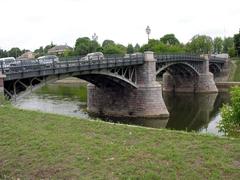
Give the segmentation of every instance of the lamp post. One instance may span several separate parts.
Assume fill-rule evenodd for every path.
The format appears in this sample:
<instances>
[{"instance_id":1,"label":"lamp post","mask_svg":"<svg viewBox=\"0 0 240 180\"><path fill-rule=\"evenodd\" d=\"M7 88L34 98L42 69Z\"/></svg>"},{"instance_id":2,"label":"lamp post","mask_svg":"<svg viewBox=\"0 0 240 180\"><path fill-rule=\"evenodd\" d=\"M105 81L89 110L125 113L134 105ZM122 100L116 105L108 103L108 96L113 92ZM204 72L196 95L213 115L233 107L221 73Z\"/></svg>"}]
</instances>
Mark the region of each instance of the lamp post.
<instances>
[{"instance_id":1,"label":"lamp post","mask_svg":"<svg viewBox=\"0 0 240 180\"><path fill-rule=\"evenodd\" d=\"M151 32L151 30L149 26L147 26L146 31L146 32L148 36L148 43L149 41L149 36Z\"/></svg>"},{"instance_id":2,"label":"lamp post","mask_svg":"<svg viewBox=\"0 0 240 180\"><path fill-rule=\"evenodd\" d=\"M97 42L98 38L97 34L95 32L92 36L92 41L95 41L93 42L92 43L94 53L96 51L94 46L94 42Z\"/></svg>"}]
</instances>

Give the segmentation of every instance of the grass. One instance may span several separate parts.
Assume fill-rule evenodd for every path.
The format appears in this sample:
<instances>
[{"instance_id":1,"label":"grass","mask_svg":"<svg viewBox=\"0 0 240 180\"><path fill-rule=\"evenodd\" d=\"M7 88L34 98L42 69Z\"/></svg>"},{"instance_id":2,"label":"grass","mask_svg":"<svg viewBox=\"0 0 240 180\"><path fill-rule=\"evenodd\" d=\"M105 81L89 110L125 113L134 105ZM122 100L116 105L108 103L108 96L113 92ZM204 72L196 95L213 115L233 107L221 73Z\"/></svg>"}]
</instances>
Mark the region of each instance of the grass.
<instances>
[{"instance_id":1,"label":"grass","mask_svg":"<svg viewBox=\"0 0 240 180\"><path fill-rule=\"evenodd\" d=\"M240 80L240 58L233 58L235 59L231 59L232 66L231 64L230 79L229 77L230 81L232 81L239 82Z\"/></svg>"},{"instance_id":2,"label":"grass","mask_svg":"<svg viewBox=\"0 0 240 180\"><path fill-rule=\"evenodd\" d=\"M0 108L0 179L40 179L44 178L55 179L161 179L240 179L240 139L221 138L208 135L201 135L194 133L188 133L176 131L153 129L123 125L118 125L97 121L91 121L63 116L23 110L16 109L9 105L5 105Z\"/></svg>"}]
</instances>

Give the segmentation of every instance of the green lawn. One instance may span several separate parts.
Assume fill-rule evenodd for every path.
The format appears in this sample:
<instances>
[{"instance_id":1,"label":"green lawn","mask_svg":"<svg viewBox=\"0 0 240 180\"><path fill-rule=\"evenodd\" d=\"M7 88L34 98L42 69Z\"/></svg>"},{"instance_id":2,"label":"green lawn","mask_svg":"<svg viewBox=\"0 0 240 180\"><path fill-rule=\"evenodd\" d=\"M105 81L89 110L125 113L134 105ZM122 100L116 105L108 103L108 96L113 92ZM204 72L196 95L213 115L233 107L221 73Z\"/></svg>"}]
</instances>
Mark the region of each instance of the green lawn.
<instances>
[{"instance_id":1,"label":"green lawn","mask_svg":"<svg viewBox=\"0 0 240 180\"><path fill-rule=\"evenodd\" d=\"M0 108L0 179L38 179L42 178L59 179L130 179L234 179L240 179L240 139L221 138L213 136L176 131L153 129L123 125L116 125L98 121L83 120L69 117L15 109L9 105L5 105Z\"/></svg>"}]
</instances>

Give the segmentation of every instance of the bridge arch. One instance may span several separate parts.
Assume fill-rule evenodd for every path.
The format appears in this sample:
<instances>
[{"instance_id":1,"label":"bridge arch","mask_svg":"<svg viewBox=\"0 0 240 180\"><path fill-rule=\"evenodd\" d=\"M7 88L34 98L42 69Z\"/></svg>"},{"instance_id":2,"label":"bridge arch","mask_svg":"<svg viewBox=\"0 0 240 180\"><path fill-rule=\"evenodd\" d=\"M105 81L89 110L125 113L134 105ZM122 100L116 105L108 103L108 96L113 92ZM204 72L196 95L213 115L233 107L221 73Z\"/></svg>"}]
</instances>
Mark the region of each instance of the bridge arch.
<instances>
[{"instance_id":1,"label":"bridge arch","mask_svg":"<svg viewBox=\"0 0 240 180\"><path fill-rule=\"evenodd\" d=\"M209 71L214 74L220 73L222 70L222 69L219 64L215 63L209 63Z\"/></svg>"},{"instance_id":2,"label":"bridge arch","mask_svg":"<svg viewBox=\"0 0 240 180\"><path fill-rule=\"evenodd\" d=\"M177 73L180 72L184 73L184 72L189 74L190 73L191 75L195 75L199 76L200 73L196 70L197 69L190 64L185 62L171 62L173 63L169 63L162 66L157 69L156 76L160 74L162 74L167 71L171 74Z\"/></svg>"},{"instance_id":3,"label":"bridge arch","mask_svg":"<svg viewBox=\"0 0 240 180\"><path fill-rule=\"evenodd\" d=\"M64 74L60 74L45 76L33 77L21 79L17 79L8 81L5 82L4 88L5 94L11 98L16 98L24 96L40 88L49 83L52 83L58 80L64 79L68 77L76 77L80 79L86 80L86 81L95 85L98 87L102 88L106 87L107 88L131 88L135 89L138 87L136 82L137 78L136 71L136 67L132 66L133 67L128 67L114 68L106 70L96 70L80 72L76 72Z\"/></svg>"}]
</instances>

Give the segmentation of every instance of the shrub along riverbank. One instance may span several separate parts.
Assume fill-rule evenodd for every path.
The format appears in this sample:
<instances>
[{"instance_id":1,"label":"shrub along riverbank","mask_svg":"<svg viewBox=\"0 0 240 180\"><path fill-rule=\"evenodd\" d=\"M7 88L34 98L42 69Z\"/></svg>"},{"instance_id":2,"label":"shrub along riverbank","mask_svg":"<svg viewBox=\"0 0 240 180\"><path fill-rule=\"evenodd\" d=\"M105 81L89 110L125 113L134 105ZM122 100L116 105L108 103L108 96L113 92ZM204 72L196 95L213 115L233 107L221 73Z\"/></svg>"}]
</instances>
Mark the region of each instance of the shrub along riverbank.
<instances>
[{"instance_id":1,"label":"shrub along riverbank","mask_svg":"<svg viewBox=\"0 0 240 180\"><path fill-rule=\"evenodd\" d=\"M98 178L103 179L126 178L132 178L137 177L145 179L175 178L188 179L240 179L240 139L223 138L206 135L201 135L194 133L188 133L176 131L153 129L123 125L118 125L97 121L91 121L68 117L37 112L16 109L9 105L5 105L0 108L0 179L18 178L22 179L49 178L72 178L93 179Z\"/></svg>"}]
</instances>

